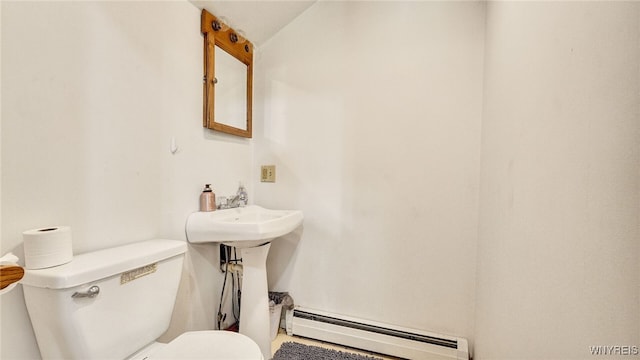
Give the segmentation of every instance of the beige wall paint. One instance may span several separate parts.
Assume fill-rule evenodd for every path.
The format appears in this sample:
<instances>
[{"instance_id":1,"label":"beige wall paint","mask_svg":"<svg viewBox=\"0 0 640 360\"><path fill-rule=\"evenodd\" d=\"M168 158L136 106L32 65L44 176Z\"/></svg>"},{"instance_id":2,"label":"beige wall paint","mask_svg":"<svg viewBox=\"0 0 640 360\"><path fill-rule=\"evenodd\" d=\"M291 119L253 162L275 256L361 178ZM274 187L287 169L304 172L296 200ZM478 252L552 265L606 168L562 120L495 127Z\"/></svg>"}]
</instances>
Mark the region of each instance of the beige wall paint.
<instances>
[{"instance_id":1,"label":"beige wall paint","mask_svg":"<svg viewBox=\"0 0 640 360\"><path fill-rule=\"evenodd\" d=\"M640 65L640 2L489 2L487 11L486 54L478 260L478 283L476 313L476 359L583 359L591 357L589 345L638 346L640 319L639 299L640 269L638 265L640 198Z\"/></svg>"},{"instance_id":2,"label":"beige wall paint","mask_svg":"<svg viewBox=\"0 0 640 360\"><path fill-rule=\"evenodd\" d=\"M204 184L210 182L221 195L235 192L239 180L249 181L251 169L251 142L213 133L201 127L202 38L199 33L200 11L188 2L8 2L2 1L2 252L22 253L22 230L64 224L72 226L74 251L79 253L156 237L185 239L184 224L189 213L198 209L198 196ZM222 278L216 265L218 255L213 246L191 246L174 324L168 337L188 329L210 329L214 327ZM39 357L20 287L2 297L2 359L34 359ZM169 150L172 136L180 150L173 156Z\"/></svg>"},{"instance_id":3,"label":"beige wall paint","mask_svg":"<svg viewBox=\"0 0 640 360\"><path fill-rule=\"evenodd\" d=\"M270 288L290 291L299 305L340 314L472 338L479 175L483 53L484 5L479 2L442 3L426 2L318 2L263 46L257 56L255 78L257 103L255 109L255 146L254 165L277 164L278 182L256 185L256 201L269 207L302 209L306 215L301 238L293 236L274 242L268 263Z\"/></svg>"}]
</instances>

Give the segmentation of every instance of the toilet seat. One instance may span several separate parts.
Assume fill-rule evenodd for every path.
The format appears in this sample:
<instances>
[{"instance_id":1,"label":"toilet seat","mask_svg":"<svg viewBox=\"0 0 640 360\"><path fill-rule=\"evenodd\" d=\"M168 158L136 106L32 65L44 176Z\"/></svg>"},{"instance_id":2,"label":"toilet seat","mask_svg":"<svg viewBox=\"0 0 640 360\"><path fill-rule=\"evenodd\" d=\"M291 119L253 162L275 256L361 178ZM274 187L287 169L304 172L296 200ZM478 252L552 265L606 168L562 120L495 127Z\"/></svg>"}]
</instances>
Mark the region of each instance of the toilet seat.
<instances>
[{"instance_id":1,"label":"toilet seat","mask_svg":"<svg viewBox=\"0 0 640 360\"><path fill-rule=\"evenodd\" d=\"M232 360L264 360L259 346L247 336L238 333L227 331L194 331L183 333L161 349L148 358L151 360L157 360L164 359L168 360L185 359L209 359Z\"/></svg>"}]
</instances>

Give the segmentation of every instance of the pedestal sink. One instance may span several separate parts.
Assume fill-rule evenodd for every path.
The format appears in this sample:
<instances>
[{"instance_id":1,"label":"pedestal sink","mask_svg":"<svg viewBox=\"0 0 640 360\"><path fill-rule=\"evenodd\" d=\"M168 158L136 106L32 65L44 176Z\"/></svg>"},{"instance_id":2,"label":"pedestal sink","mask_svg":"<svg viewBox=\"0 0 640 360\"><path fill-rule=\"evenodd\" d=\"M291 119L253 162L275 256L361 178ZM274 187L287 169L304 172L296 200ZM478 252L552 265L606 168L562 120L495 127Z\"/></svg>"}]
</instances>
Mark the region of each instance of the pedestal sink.
<instances>
[{"instance_id":1,"label":"pedestal sink","mask_svg":"<svg viewBox=\"0 0 640 360\"><path fill-rule=\"evenodd\" d=\"M271 241L276 238L288 234L299 226L303 220L303 212L296 210L274 210L266 209L256 205L251 205L245 207L204 212L194 212L187 218L186 229L188 241L192 243L219 243L240 248L243 268L242 299L239 332L253 339L260 347L265 360L271 359L271 348L266 261Z\"/></svg>"}]
</instances>

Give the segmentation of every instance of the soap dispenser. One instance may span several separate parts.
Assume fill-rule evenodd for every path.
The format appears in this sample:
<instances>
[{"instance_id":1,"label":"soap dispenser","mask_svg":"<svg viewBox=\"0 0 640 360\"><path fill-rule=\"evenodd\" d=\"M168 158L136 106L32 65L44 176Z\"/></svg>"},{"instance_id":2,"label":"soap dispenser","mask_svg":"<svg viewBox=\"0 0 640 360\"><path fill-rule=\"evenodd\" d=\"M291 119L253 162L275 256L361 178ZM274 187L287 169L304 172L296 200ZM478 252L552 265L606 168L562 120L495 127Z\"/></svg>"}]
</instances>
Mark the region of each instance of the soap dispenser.
<instances>
[{"instance_id":1,"label":"soap dispenser","mask_svg":"<svg viewBox=\"0 0 640 360\"><path fill-rule=\"evenodd\" d=\"M205 187L200 196L200 211L204 212L215 211L216 209L215 194L211 188L210 189L210 184L206 184Z\"/></svg>"}]
</instances>

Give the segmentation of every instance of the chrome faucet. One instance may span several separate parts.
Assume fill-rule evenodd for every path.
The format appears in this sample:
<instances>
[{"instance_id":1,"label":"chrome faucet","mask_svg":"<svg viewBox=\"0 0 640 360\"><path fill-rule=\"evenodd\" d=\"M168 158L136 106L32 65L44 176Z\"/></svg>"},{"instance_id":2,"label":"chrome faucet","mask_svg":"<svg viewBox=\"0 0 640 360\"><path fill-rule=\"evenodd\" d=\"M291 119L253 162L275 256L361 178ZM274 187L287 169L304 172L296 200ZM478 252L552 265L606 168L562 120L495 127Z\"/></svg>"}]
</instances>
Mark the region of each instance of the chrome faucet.
<instances>
[{"instance_id":1,"label":"chrome faucet","mask_svg":"<svg viewBox=\"0 0 640 360\"><path fill-rule=\"evenodd\" d=\"M241 203L239 194L234 196L230 197L227 198L227 207L230 208L235 208L243 206Z\"/></svg>"},{"instance_id":2,"label":"chrome faucet","mask_svg":"<svg viewBox=\"0 0 640 360\"><path fill-rule=\"evenodd\" d=\"M218 205L218 209L227 209L232 208L243 207L248 204L248 198L246 190L242 184L240 184L236 194L232 196L224 197L220 197L220 204Z\"/></svg>"}]
</instances>

